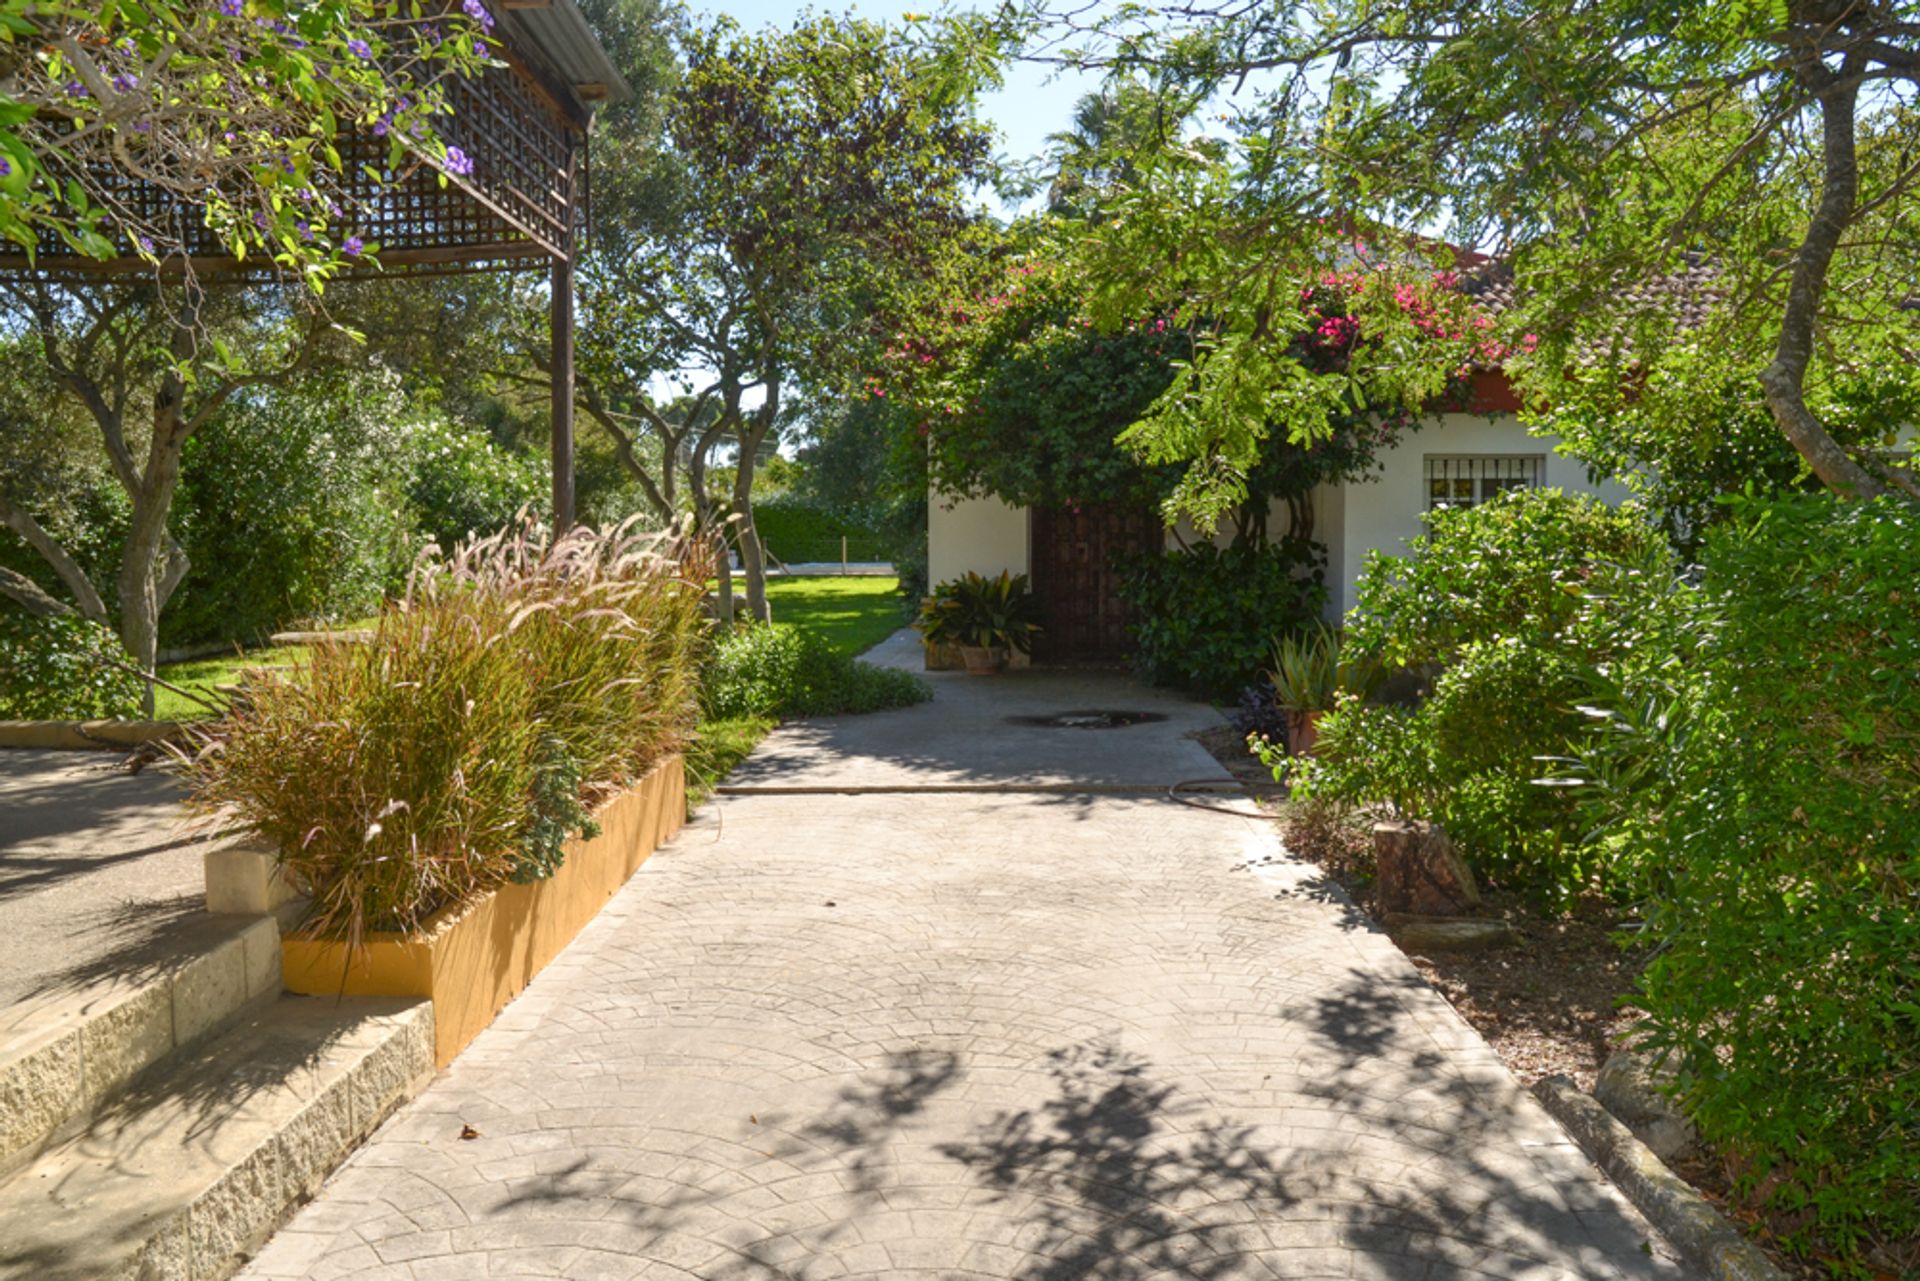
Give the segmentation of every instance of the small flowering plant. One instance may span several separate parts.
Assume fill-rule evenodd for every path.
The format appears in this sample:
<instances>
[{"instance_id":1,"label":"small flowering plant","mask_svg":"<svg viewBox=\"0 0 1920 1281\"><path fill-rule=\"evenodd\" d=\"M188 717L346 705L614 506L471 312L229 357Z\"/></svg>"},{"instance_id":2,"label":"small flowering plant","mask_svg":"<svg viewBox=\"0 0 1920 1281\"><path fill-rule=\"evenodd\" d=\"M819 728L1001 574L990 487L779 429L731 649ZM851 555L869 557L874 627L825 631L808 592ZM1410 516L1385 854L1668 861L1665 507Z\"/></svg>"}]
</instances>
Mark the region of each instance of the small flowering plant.
<instances>
[{"instance_id":1,"label":"small flowering plant","mask_svg":"<svg viewBox=\"0 0 1920 1281\"><path fill-rule=\"evenodd\" d=\"M12 46L12 74L0 92L0 234L33 256L49 233L96 260L136 254L154 262L183 257L203 226L238 260L262 255L318 292L332 273L378 249L354 231L372 174L343 155L342 135L360 129L388 141L386 180L405 171L410 153L454 175L471 173L471 160L436 137L435 124L446 117L449 78L477 76L490 62L493 17L482 0L466 0L463 9L436 17L403 0L0 0L0 39ZM129 201L120 176L129 170L171 200Z\"/></svg>"}]
</instances>

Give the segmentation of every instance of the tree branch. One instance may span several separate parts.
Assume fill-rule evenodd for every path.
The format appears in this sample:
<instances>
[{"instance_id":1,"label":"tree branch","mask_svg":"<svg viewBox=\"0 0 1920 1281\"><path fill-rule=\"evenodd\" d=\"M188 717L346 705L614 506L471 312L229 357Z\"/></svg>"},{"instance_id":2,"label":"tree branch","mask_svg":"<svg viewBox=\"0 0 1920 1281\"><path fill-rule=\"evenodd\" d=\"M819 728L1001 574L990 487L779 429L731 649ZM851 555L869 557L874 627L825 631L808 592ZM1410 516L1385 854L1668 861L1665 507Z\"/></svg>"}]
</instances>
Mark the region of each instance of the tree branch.
<instances>
[{"instance_id":1,"label":"tree branch","mask_svg":"<svg viewBox=\"0 0 1920 1281\"><path fill-rule=\"evenodd\" d=\"M1828 488L1845 497L1870 498L1890 492L1887 486L1849 456L1805 403L1804 382L1813 351L1816 326L1833 256L1854 215L1859 183L1855 133L1858 85L1850 82L1855 69L1850 58L1837 76L1830 73L1815 59L1808 59L1802 78L1818 86L1823 125L1823 184L1820 200L1795 258L1774 359L1759 376L1770 410L1784 435Z\"/></svg>"},{"instance_id":2,"label":"tree branch","mask_svg":"<svg viewBox=\"0 0 1920 1281\"><path fill-rule=\"evenodd\" d=\"M56 573L78 601L80 614L104 625L109 617L103 601L76 560L24 509L14 504L4 493L0 493L0 521L26 541ZM36 585L32 590L44 596Z\"/></svg>"},{"instance_id":3,"label":"tree branch","mask_svg":"<svg viewBox=\"0 0 1920 1281\"><path fill-rule=\"evenodd\" d=\"M76 614L75 610L69 605L49 595L29 578L5 566L0 566L0 594L14 600L36 616L51 617Z\"/></svg>"}]
</instances>

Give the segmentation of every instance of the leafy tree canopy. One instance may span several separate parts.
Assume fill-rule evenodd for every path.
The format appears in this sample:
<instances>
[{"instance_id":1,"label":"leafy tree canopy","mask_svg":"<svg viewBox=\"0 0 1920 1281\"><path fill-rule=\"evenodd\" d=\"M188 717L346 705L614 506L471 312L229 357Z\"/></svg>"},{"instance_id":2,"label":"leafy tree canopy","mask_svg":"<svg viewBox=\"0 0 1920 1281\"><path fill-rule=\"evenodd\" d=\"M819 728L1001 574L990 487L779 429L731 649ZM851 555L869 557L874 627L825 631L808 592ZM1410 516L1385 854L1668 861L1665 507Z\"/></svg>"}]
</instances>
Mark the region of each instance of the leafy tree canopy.
<instances>
[{"instance_id":1,"label":"leafy tree canopy","mask_svg":"<svg viewBox=\"0 0 1920 1281\"><path fill-rule=\"evenodd\" d=\"M1199 495L1228 484L1243 449L1230 418L1301 390L1255 340L1286 301L1263 284L1276 256L1305 266L1339 251L1313 229L1369 225L1442 230L1452 242L1489 251L1510 264L1518 287L1502 318L1509 343L1537 334L1539 348L1518 365L1526 389L1552 404L1596 403L1632 386L1644 420L1676 434L1737 382L1826 486L1847 495L1920 490L1877 435L1842 444L1820 406L1852 372L1906 359L1917 337L1913 188L1920 131L1920 8L1903 0L1876 4L1803 0L1717 6L1621 0L1337 0L1321 5L1263 3L1118 10L1064 58L1155 78L1193 101L1232 101L1226 128L1242 163L1226 170L1204 143L1178 146L1137 184L1130 213L1112 238L1107 290L1124 298L1139 282L1219 285L1221 329L1219 375L1198 380L1187 409L1163 414L1148 432L1164 455L1196 460Z\"/></svg>"}]
</instances>

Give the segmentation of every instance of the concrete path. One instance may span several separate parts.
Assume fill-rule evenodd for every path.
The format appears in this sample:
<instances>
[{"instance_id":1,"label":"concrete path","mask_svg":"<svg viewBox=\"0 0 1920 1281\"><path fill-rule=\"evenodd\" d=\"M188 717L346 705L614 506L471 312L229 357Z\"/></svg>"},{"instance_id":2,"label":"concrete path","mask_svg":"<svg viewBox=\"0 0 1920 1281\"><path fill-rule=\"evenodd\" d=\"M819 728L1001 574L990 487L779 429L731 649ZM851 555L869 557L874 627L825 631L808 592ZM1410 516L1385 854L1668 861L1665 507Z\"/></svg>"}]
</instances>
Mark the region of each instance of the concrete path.
<instances>
[{"instance_id":1,"label":"concrete path","mask_svg":"<svg viewBox=\"0 0 1920 1281\"><path fill-rule=\"evenodd\" d=\"M64 998L99 982L136 978L178 954L192 954L206 928L202 832L189 827L179 802L183 789L163 766L151 766L134 776L119 768L121 752L0 749L0 1009Z\"/></svg>"},{"instance_id":2,"label":"concrete path","mask_svg":"<svg viewBox=\"0 0 1920 1281\"><path fill-rule=\"evenodd\" d=\"M247 1278L879 1279L1600 1278L1682 1276L1636 1215L1389 942L1275 843L1268 825L1139 794L728 795L650 862L567 952L424 1095L391 1121L252 1263ZM740 773L745 780L1063 779L1085 774L1118 785L1218 773L1179 733L1211 716L1120 679L1029 675L989 681L942 677L934 704L856 721L789 727ZM1007 732L1003 717L1101 706L1164 711L1169 719L1120 729Z\"/></svg>"}]
</instances>

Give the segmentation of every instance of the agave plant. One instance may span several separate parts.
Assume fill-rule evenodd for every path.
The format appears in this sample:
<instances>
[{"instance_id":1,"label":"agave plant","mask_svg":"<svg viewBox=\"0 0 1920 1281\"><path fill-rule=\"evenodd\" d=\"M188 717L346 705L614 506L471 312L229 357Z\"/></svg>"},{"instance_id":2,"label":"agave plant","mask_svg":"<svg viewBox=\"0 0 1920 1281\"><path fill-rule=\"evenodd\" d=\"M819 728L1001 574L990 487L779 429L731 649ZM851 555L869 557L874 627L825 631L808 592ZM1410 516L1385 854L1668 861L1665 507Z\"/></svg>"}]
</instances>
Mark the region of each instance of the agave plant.
<instances>
[{"instance_id":1,"label":"agave plant","mask_svg":"<svg viewBox=\"0 0 1920 1281\"><path fill-rule=\"evenodd\" d=\"M1315 738L1315 718L1334 707L1339 695L1350 695L1363 700L1375 693L1386 675L1383 665L1370 654L1358 653L1342 643L1337 632L1323 624L1312 630L1278 637L1273 645L1273 666L1268 674L1276 704L1288 713L1289 725L1296 750L1309 751Z\"/></svg>"},{"instance_id":2,"label":"agave plant","mask_svg":"<svg viewBox=\"0 0 1920 1281\"><path fill-rule=\"evenodd\" d=\"M1037 603L1031 594L1027 576L1003 572L992 578L972 572L938 585L924 602L914 624L929 645L949 643L984 648L1004 648L1022 653L1030 653L1033 638L1040 630Z\"/></svg>"}]
</instances>

